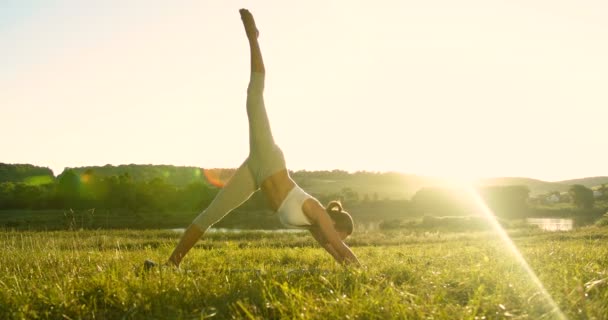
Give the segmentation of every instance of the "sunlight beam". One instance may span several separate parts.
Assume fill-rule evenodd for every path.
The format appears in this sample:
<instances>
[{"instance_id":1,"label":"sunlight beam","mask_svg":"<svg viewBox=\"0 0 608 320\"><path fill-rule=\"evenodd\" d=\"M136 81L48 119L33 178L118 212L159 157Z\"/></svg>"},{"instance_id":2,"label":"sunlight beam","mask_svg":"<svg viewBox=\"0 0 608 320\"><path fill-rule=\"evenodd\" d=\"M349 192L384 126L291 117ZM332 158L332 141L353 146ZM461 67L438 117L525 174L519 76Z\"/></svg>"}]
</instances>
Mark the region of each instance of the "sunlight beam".
<instances>
[{"instance_id":1,"label":"sunlight beam","mask_svg":"<svg viewBox=\"0 0 608 320\"><path fill-rule=\"evenodd\" d=\"M518 262L526 272L535 285L546 300L551 308L549 313L557 317L557 319L566 320L567 318L562 312L551 296L547 291L542 283L531 268L521 253L503 228L500 224L491 210L486 204L477 191L468 183L465 187L466 192L470 195L476 205L491 224L492 228L497 232L500 238L507 246Z\"/></svg>"}]
</instances>

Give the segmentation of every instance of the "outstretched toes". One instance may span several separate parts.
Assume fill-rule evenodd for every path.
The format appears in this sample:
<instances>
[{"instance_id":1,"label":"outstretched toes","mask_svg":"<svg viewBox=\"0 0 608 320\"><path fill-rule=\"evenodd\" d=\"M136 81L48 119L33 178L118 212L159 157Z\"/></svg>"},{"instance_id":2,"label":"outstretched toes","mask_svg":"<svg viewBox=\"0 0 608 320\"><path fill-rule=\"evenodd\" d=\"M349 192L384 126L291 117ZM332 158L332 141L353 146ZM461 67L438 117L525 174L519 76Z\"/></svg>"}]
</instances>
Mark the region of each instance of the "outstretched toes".
<instances>
[{"instance_id":1,"label":"outstretched toes","mask_svg":"<svg viewBox=\"0 0 608 320\"><path fill-rule=\"evenodd\" d=\"M259 32L256 27L255 21L252 14L246 9L240 9L239 12L244 25L247 36L251 39L257 39L259 36Z\"/></svg>"}]
</instances>

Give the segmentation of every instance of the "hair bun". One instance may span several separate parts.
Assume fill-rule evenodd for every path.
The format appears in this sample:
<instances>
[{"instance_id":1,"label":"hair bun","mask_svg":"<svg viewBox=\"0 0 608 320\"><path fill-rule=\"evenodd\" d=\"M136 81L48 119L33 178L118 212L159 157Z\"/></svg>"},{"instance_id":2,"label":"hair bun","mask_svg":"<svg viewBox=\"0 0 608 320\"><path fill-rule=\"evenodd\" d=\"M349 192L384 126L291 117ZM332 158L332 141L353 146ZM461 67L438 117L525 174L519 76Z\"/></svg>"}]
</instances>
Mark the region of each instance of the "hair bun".
<instances>
[{"instance_id":1,"label":"hair bun","mask_svg":"<svg viewBox=\"0 0 608 320\"><path fill-rule=\"evenodd\" d=\"M342 205L340 201L330 201L326 207L326 211L330 217L334 222L334 226L337 231L345 232L348 235L352 234L354 227L353 220L349 213L343 210Z\"/></svg>"},{"instance_id":2,"label":"hair bun","mask_svg":"<svg viewBox=\"0 0 608 320\"><path fill-rule=\"evenodd\" d=\"M326 210L329 212L339 212L343 211L343 209L341 203L338 201L330 201L328 205Z\"/></svg>"}]
</instances>

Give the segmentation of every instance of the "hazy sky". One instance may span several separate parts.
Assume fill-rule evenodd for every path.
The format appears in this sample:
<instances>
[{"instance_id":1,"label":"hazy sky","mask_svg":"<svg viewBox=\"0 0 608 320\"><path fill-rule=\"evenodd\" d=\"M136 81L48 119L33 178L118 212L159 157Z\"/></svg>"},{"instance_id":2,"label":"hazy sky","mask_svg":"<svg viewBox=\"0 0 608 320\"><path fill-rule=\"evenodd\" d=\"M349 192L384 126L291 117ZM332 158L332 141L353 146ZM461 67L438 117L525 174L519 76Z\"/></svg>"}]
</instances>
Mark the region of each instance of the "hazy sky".
<instances>
[{"instance_id":1,"label":"hazy sky","mask_svg":"<svg viewBox=\"0 0 608 320\"><path fill-rule=\"evenodd\" d=\"M471 176L527 176L548 181L608 174L608 1L474 0L382 1L322 1L0 1L0 9L0 163L29 163L52 168L57 175L66 167L113 164L166 164L208 167L237 167L249 153L245 100L249 69L248 46L237 9L248 7L256 19L267 70L266 103L276 141L283 149L290 169L329 169L391 171L428 175Z\"/></svg>"}]
</instances>

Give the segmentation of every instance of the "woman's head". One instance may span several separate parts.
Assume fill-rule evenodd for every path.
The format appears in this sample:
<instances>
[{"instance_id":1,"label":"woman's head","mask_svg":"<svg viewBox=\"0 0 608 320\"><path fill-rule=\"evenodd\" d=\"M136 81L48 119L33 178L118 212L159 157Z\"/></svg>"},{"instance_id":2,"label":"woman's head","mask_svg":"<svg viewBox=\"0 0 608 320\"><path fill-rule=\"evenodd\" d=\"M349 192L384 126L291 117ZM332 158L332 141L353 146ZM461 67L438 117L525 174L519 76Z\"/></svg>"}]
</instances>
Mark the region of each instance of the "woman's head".
<instances>
[{"instance_id":1,"label":"woman's head","mask_svg":"<svg viewBox=\"0 0 608 320\"><path fill-rule=\"evenodd\" d=\"M327 204L326 210L330 217L334 222L335 230L345 235L344 238L352 234L354 226L353 220L350 214L343 210L341 203L338 201L332 201Z\"/></svg>"}]
</instances>

